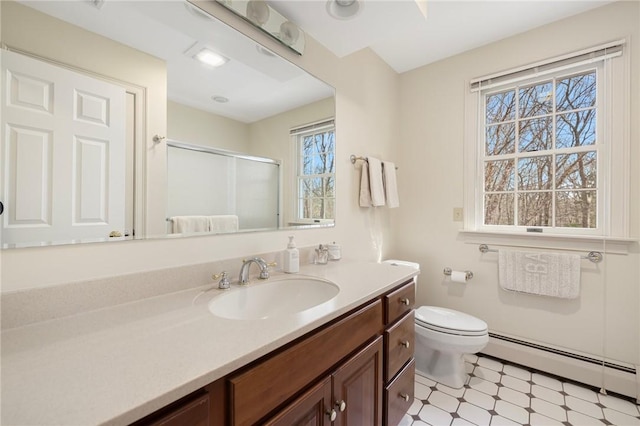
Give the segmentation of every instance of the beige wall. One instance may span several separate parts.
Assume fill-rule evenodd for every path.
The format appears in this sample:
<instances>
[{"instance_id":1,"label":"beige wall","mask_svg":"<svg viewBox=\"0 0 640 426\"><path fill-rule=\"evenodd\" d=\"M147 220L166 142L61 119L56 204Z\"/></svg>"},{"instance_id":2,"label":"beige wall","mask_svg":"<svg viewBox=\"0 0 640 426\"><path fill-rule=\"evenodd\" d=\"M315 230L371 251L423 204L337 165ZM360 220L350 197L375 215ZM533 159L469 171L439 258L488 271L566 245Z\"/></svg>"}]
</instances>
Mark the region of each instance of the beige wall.
<instances>
[{"instance_id":1,"label":"beige wall","mask_svg":"<svg viewBox=\"0 0 640 426\"><path fill-rule=\"evenodd\" d=\"M2 251L2 292L47 286L76 281L205 262L279 250L286 248L287 235L294 235L299 247L334 241L342 244L344 258L373 259L379 257L380 245L374 246L373 241L387 239L389 233L387 211L377 211L375 217L377 227L371 232L369 213L361 210L356 203L357 184L359 173L349 161L349 154L387 156L392 152L388 141L395 140L399 130L398 121L399 78L395 72L369 50L364 50L340 60L308 36L303 57L291 52L230 12L215 4L206 3L212 12L228 23L335 87L337 91L336 106L337 116L337 173L339 177L337 192L337 218L335 227L310 230L284 231L172 239L147 240L18 249ZM152 143L147 146L150 162L158 156ZM147 206L160 215L164 214L165 206ZM147 137L166 133L150 130Z\"/></svg>"},{"instance_id":2,"label":"beige wall","mask_svg":"<svg viewBox=\"0 0 640 426\"><path fill-rule=\"evenodd\" d=\"M249 129L247 124L215 114L187 106L176 102L167 101L167 137L183 143L195 144L238 152L249 153Z\"/></svg>"},{"instance_id":3,"label":"beige wall","mask_svg":"<svg viewBox=\"0 0 640 426\"><path fill-rule=\"evenodd\" d=\"M458 231L463 224L453 221L452 208L463 206L463 175L464 96L470 79L621 38L627 38L627 54L631 59L631 117L639 117L640 34L640 4L636 2L619 2L405 73L401 77L401 128L398 146L399 151L402 207L392 216L394 256L419 262L422 266L418 294L418 303L439 305L467 312L488 321L490 330L639 365L640 326L639 311L640 291L638 246L633 244L629 255L606 254L604 262L597 266L583 260L581 297L574 302L505 292L498 289L496 253L480 255L477 244L465 244ZM630 227L636 236L640 228L639 181L640 163L631 161ZM442 274L443 267L473 271L475 276L468 284L450 283ZM631 119L631 158L637 159L640 152L640 121Z\"/></svg>"}]
</instances>

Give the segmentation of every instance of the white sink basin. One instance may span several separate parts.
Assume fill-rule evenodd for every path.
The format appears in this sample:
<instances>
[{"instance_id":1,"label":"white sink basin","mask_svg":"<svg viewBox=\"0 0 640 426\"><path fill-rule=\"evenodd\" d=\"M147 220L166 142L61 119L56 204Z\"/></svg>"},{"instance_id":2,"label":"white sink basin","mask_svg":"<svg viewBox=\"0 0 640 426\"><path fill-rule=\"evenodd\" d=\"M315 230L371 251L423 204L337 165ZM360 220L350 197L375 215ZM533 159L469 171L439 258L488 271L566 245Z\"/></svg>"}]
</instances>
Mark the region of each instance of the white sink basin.
<instances>
[{"instance_id":1,"label":"white sink basin","mask_svg":"<svg viewBox=\"0 0 640 426\"><path fill-rule=\"evenodd\" d=\"M307 310L322 304L334 298L339 292L339 287L328 281L321 279L302 277L295 278L269 279L263 282L253 282L245 286L235 286L229 291L209 301L208 308L211 313L222 318L245 320L270 318L291 315Z\"/></svg>"}]
</instances>

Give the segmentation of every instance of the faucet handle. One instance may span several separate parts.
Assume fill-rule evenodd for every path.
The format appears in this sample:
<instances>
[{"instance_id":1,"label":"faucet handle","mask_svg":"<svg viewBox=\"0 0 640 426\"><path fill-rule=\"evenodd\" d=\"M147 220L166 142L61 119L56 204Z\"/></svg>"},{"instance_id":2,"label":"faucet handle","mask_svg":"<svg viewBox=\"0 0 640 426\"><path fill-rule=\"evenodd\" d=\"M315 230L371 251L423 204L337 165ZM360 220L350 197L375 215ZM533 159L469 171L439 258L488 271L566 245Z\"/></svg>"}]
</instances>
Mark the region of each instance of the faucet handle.
<instances>
[{"instance_id":1,"label":"faucet handle","mask_svg":"<svg viewBox=\"0 0 640 426\"><path fill-rule=\"evenodd\" d=\"M218 286L219 289L229 289L230 287L230 282L228 278L228 275L226 271L220 272L222 273L212 275L212 279L216 280L220 279Z\"/></svg>"},{"instance_id":2,"label":"faucet handle","mask_svg":"<svg viewBox=\"0 0 640 426\"><path fill-rule=\"evenodd\" d=\"M274 262L267 263L266 265L269 267L275 267L277 266L277 262L274 261Z\"/></svg>"}]
</instances>

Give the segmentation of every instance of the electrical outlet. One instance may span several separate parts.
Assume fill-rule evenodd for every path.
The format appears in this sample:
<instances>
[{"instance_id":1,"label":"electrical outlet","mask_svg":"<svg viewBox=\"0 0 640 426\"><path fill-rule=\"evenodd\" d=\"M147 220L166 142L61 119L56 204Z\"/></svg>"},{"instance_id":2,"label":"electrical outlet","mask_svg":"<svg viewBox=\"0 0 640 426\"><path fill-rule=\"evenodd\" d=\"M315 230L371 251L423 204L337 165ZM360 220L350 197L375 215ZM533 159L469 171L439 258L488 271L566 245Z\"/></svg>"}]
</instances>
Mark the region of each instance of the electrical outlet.
<instances>
[{"instance_id":1,"label":"electrical outlet","mask_svg":"<svg viewBox=\"0 0 640 426\"><path fill-rule=\"evenodd\" d=\"M463 220L463 208L453 208L453 221L456 222L462 222Z\"/></svg>"}]
</instances>

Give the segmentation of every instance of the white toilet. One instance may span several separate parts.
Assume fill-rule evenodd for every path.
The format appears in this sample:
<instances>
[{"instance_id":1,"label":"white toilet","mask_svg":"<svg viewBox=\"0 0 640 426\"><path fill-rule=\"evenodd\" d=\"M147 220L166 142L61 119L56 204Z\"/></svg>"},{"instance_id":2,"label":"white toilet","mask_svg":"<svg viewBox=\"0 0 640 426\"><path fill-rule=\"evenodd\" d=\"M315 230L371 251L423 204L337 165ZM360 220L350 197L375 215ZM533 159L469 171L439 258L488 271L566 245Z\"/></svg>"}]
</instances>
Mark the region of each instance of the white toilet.
<instances>
[{"instance_id":1,"label":"white toilet","mask_svg":"<svg viewBox=\"0 0 640 426\"><path fill-rule=\"evenodd\" d=\"M421 306L415 310L415 349L416 371L422 375L452 388L460 388L466 383L468 376L464 364L464 355L477 353L483 349L489 341L488 328L485 322L473 316L449 309L431 306Z\"/></svg>"},{"instance_id":2,"label":"white toilet","mask_svg":"<svg viewBox=\"0 0 640 426\"><path fill-rule=\"evenodd\" d=\"M421 306L415 309L415 349L416 373L453 388L460 388L466 383L468 376L464 364L464 355L477 353L487 345L489 340L488 327L485 322L468 314L445 308L430 306ZM387 260L386 263L408 266L420 269L419 264L411 262L396 260Z\"/></svg>"}]
</instances>

